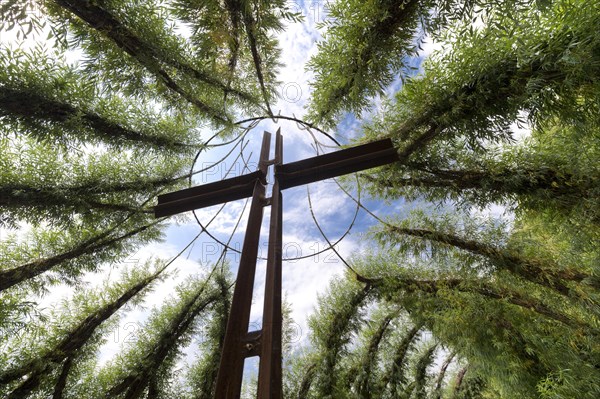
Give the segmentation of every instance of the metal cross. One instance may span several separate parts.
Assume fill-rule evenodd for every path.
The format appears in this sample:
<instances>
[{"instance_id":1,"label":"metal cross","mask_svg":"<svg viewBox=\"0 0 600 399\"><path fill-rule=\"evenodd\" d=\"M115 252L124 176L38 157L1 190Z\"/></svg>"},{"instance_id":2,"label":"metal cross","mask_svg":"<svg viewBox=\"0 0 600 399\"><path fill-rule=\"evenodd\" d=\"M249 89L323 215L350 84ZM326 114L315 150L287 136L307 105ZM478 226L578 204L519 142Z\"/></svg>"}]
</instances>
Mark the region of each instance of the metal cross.
<instances>
[{"instance_id":1,"label":"metal cross","mask_svg":"<svg viewBox=\"0 0 600 399\"><path fill-rule=\"evenodd\" d=\"M282 317L281 302L282 258L282 197L281 190L392 163L399 159L390 138L283 165L282 137L279 129L276 134L275 154L273 159L269 159L271 134L264 132L258 170L248 174L159 196L155 212L155 217L164 217L252 196L252 200L222 352L215 390L215 399L239 399L241 391L244 363L247 357L259 356L258 399L282 399ZM248 332L261 225L264 207L271 205L264 308L261 330ZM267 172L270 165L274 165L274 181L271 197L266 199Z\"/></svg>"}]
</instances>

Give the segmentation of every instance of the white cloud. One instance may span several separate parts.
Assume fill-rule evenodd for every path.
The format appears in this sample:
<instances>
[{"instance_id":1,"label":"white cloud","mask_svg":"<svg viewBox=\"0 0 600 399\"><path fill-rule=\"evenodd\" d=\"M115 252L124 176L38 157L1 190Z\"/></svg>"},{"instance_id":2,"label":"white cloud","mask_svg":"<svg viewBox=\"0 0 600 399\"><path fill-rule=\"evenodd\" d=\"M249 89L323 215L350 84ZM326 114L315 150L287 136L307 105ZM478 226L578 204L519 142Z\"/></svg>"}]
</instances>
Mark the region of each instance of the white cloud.
<instances>
[{"instance_id":1,"label":"white cloud","mask_svg":"<svg viewBox=\"0 0 600 399\"><path fill-rule=\"evenodd\" d=\"M279 34L278 38L282 51L281 59L284 64L279 73L278 78L282 83L280 93L281 97L273 109L275 113L281 111L282 115L301 117L304 112L304 108L310 98L311 90L309 83L313 78L313 74L305 69L305 65L317 50L316 44L320 37L319 33L316 29L317 20L322 14L316 4L291 2L292 9L301 12L305 17L302 23L287 24L285 31Z\"/></svg>"}]
</instances>

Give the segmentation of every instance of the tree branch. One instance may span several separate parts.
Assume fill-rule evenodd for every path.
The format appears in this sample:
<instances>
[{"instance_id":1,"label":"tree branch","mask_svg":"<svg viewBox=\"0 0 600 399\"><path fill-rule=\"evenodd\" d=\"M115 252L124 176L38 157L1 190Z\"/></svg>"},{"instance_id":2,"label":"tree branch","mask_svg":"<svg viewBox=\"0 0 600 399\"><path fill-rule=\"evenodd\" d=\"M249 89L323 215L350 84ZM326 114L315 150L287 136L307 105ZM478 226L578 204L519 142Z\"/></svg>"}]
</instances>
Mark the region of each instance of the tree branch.
<instances>
[{"instance_id":1,"label":"tree branch","mask_svg":"<svg viewBox=\"0 0 600 399\"><path fill-rule=\"evenodd\" d=\"M167 137L155 136L132 130L91 111L79 108L67 103L61 102L47 98L37 93L27 90L14 89L6 87L0 87L0 115L17 116L26 120L40 120L63 124L73 119L79 119L85 126L89 128L95 137L105 142L120 145L128 143L145 144L159 149L179 152L183 151L188 152L196 148L196 145L179 142Z\"/></svg>"},{"instance_id":2,"label":"tree branch","mask_svg":"<svg viewBox=\"0 0 600 399\"><path fill-rule=\"evenodd\" d=\"M202 301L199 300L205 289L204 284L199 290L175 317L171 322L169 328L162 332L156 344L145 357L145 361L141 364L133 365L133 369L129 375L124 378L121 382L111 388L108 392L108 396L115 397L124 394L124 399L136 399L140 397L151 381L156 377L155 374L161 364L177 345L180 338L184 335L191 325L198 314L213 302L218 299L216 295L210 295Z\"/></svg>"},{"instance_id":3,"label":"tree branch","mask_svg":"<svg viewBox=\"0 0 600 399\"><path fill-rule=\"evenodd\" d=\"M595 328L587 323L574 319L563 313L553 309L536 299L505 288L503 289L495 287L481 281L473 281L456 278L433 280L421 280L403 277L399 277L392 280L388 284L399 289L403 289L410 292L415 290L427 293L435 294L442 289L450 289L462 292L478 294L491 299L504 301L556 321L570 328L595 331Z\"/></svg>"},{"instance_id":4,"label":"tree branch","mask_svg":"<svg viewBox=\"0 0 600 399\"><path fill-rule=\"evenodd\" d=\"M161 268L155 273L141 280L129 288L120 296L116 300L93 312L79 323L62 339L49 351L43 354L39 357L19 367L3 372L0 376L0 384L6 384L19 379L24 376L28 376L27 381L27 389L35 389L39 385L41 376L47 373L53 366L53 364L58 364L64 361L63 374L65 371L65 367L68 363L67 373L71 365L72 359L76 356L76 352L86 344L100 326L120 309L128 303L128 301L145 289L152 283L157 280L160 275L165 269ZM56 386L59 387L61 383L59 379ZM61 391L65 388L63 384ZM37 384L32 383L36 380Z\"/></svg>"},{"instance_id":5,"label":"tree branch","mask_svg":"<svg viewBox=\"0 0 600 399\"><path fill-rule=\"evenodd\" d=\"M264 102L267 108L267 112L269 116L274 116L269 103L269 96L265 85L261 57L259 52L255 33L256 23L254 19L250 8L250 4L244 4L241 8L246 33L250 47L257 78L259 82Z\"/></svg>"},{"instance_id":6,"label":"tree branch","mask_svg":"<svg viewBox=\"0 0 600 399\"><path fill-rule=\"evenodd\" d=\"M35 277L49 270L63 262L71 260L83 255L92 254L109 246L134 236L150 228L161 221L157 221L137 228L117 237L111 238L104 240L112 233L114 229L109 229L81 243L70 250L49 258L42 259L10 269L0 271L0 292L13 286Z\"/></svg>"},{"instance_id":7,"label":"tree branch","mask_svg":"<svg viewBox=\"0 0 600 399\"><path fill-rule=\"evenodd\" d=\"M223 117L221 111L214 109L197 98L193 97L177 84L160 64L165 64L178 70L198 80L211 85L227 93L231 93L246 101L253 101L252 96L229 87L224 83L206 74L179 60L165 56L164 51L160 51L150 44L146 42L118 20L107 10L86 0L53 0L59 5L76 15L93 28L97 30L114 42L117 46L135 59L149 71L163 81L168 88L179 94L201 111L207 114L215 120L221 123L229 124L229 120Z\"/></svg>"},{"instance_id":8,"label":"tree branch","mask_svg":"<svg viewBox=\"0 0 600 399\"><path fill-rule=\"evenodd\" d=\"M521 258L517 255L474 240L470 240L451 234L423 229L403 228L387 224L385 228L389 232L421 238L467 251L474 254L490 259L496 267L520 276L527 280L556 291L568 297L570 290L564 281L570 281L581 283L590 277L588 274L572 269L561 269L554 265L545 265L537 260ZM593 281L588 284L597 288Z\"/></svg>"}]
</instances>

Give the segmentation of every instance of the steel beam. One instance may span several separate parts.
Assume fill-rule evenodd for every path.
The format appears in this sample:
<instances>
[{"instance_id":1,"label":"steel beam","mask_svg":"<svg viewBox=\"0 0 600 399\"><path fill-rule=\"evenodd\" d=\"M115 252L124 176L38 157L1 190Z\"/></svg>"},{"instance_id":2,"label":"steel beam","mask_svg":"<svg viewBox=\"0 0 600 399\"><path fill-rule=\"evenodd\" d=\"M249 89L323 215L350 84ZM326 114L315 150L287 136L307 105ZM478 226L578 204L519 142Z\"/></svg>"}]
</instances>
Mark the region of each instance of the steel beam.
<instances>
[{"instance_id":1,"label":"steel beam","mask_svg":"<svg viewBox=\"0 0 600 399\"><path fill-rule=\"evenodd\" d=\"M156 217L168 216L183 212L252 196L250 211L226 332L223 345L215 389L215 399L236 399L240 398L245 358L260 356L258 383L258 399L282 399L282 198L281 190L394 162L399 159L390 139L379 141L283 165L283 145L280 129L276 134L275 157L269 160L271 134L264 132L258 171L248 174L159 196L155 212ZM262 219L265 206L271 206L271 212L262 329L257 331L248 332ZM266 178L269 165L275 165L275 178L271 198L266 198Z\"/></svg>"},{"instance_id":2,"label":"steel beam","mask_svg":"<svg viewBox=\"0 0 600 399\"><path fill-rule=\"evenodd\" d=\"M282 195L276 178L272 189L269 240L266 276L262 327L261 348L258 381L258 399L282 399L282 393L282 267ZM283 159L282 137L279 129L276 134L276 141L274 163L275 167L281 164Z\"/></svg>"},{"instance_id":3,"label":"steel beam","mask_svg":"<svg viewBox=\"0 0 600 399\"><path fill-rule=\"evenodd\" d=\"M261 227L265 202L265 186L260 180L256 180L251 205L234 292L223 345L215 390L215 398L224 399L236 399L240 397L245 358L257 354L257 346L261 341L260 332L248 333L250 314ZM271 135L265 131L260 157L259 170L265 174L268 162Z\"/></svg>"},{"instance_id":4,"label":"steel beam","mask_svg":"<svg viewBox=\"0 0 600 399\"><path fill-rule=\"evenodd\" d=\"M244 175L200 186L190 188L167 194L158 196L158 204L154 207L155 217L171 216L183 212L246 198L252 196L256 181L265 182L265 175L262 171L258 170L257 171Z\"/></svg>"},{"instance_id":5,"label":"steel beam","mask_svg":"<svg viewBox=\"0 0 600 399\"><path fill-rule=\"evenodd\" d=\"M281 190L318 181L388 164L399 160L396 149L393 146L391 139L386 139L378 141L306 159L299 161L281 165L276 171L276 176L280 185Z\"/></svg>"}]
</instances>

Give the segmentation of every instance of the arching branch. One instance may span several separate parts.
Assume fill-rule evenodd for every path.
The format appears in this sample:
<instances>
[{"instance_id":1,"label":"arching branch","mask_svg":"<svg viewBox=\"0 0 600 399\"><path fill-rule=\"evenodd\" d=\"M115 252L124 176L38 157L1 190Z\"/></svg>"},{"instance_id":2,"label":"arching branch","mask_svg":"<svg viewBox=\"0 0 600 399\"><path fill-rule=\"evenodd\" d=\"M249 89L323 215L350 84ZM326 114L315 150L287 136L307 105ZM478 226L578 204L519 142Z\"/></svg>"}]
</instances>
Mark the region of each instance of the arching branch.
<instances>
[{"instance_id":1,"label":"arching branch","mask_svg":"<svg viewBox=\"0 0 600 399\"><path fill-rule=\"evenodd\" d=\"M219 297L214 293L203 297L205 291L206 285L202 285L198 291L188 300L179 312L175 315L168 328L161 332L158 339L153 347L148 348L148 352L145 357L143 363L132 365L131 372L126 376L122 378L120 382L113 386L106 394L110 397L115 397L123 394L124 399L136 399L140 397L156 377L156 373L163 362L178 346L181 338L189 329L197 316Z\"/></svg>"},{"instance_id":2,"label":"arching branch","mask_svg":"<svg viewBox=\"0 0 600 399\"><path fill-rule=\"evenodd\" d=\"M41 381L41 377L56 365L64 362L63 373L67 373L76 354L90 339L98 328L133 298L157 280L165 268L164 267L140 280L132 285L118 297L95 311L81 321L70 331L51 349L37 358L19 367L5 371L0 376L0 383L6 384L27 375L27 380L18 389L35 389ZM57 386L61 385L59 379ZM63 384L61 391L65 388Z\"/></svg>"},{"instance_id":3,"label":"arching branch","mask_svg":"<svg viewBox=\"0 0 600 399\"><path fill-rule=\"evenodd\" d=\"M253 11L251 8L252 2L240 0L240 6L246 34L250 48L256 73L256 75L260 85L262 94L269 116L274 116L269 103L269 95L265 83L261 57L259 51L256 36L257 31L256 28L256 22L253 16Z\"/></svg>"},{"instance_id":4,"label":"arching branch","mask_svg":"<svg viewBox=\"0 0 600 399\"><path fill-rule=\"evenodd\" d=\"M393 395L396 393L396 387L406 384L407 380L406 369L408 354L414 343L419 337L421 326L413 326L404 336L394 351L392 363L382 378L382 387Z\"/></svg>"},{"instance_id":5,"label":"arching branch","mask_svg":"<svg viewBox=\"0 0 600 399\"><path fill-rule=\"evenodd\" d=\"M357 371L360 377L354 381L354 388L359 398L365 399L369 399L375 396L376 397L372 379L372 371L376 364L379 347L387 332L391 322L397 314L397 312L393 312L392 314L386 316L379 325L368 344L367 350L361 362Z\"/></svg>"},{"instance_id":6,"label":"arching branch","mask_svg":"<svg viewBox=\"0 0 600 399\"><path fill-rule=\"evenodd\" d=\"M72 260L84 255L89 255L108 248L112 245L123 241L151 228L161 221L157 221L131 230L126 233L116 237L108 238L113 232L115 228L106 230L91 238L82 242L75 247L67 251L52 257L38 260L13 268L0 271L0 292L15 285L33 278L43 273L64 262Z\"/></svg>"},{"instance_id":7,"label":"arching branch","mask_svg":"<svg viewBox=\"0 0 600 399\"><path fill-rule=\"evenodd\" d=\"M505 288L495 287L488 283L481 281L473 281L456 278L451 278L435 280L424 280L402 277L386 280L389 285L385 290L403 290L407 292L413 292L417 291L434 294L443 289L450 289L462 292L477 294L490 299L503 301L522 308L528 311L532 311L547 318L558 322L568 327L575 329L583 329L589 331L595 331L595 328L589 324L573 318L557 310L550 307L539 300L530 296Z\"/></svg>"},{"instance_id":8,"label":"arching branch","mask_svg":"<svg viewBox=\"0 0 600 399\"><path fill-rule=\"evenodd\" d=\"M73 364L73 357L68 357L64 362L61 369L61 372L57 381L54 388L52 399L62 399L64 390L66 386L68 378L71 368Z\"/></svg>"},{"instance_id":9,"label":"arching branch","mask_svg":"<svg viewBox=\"0 0 600 399\"><path fill-rule=\"evenodd\" d=\"M554 265L549 265L545 262L533 259L528 259L505 250L480 242L463 238L455 235L433 230L404 228L387 224L383 229L387 232L421 238L444 245L454 247L490 259L497 268L508 271L530 281L558 292L568 297L571 289L564 283L569 281L588 284L595 287L600 288L595 281L586 282L591 276L578 270L560 268Z\"/></svg>"},{"instance_id":10,"label":"arching branch","mask_svg":"<svg viewBox=\"0 0 600 399\"><path fill-rule=\"evenodd\" d=\"M165 83L168 88L178 94L214 120L220 123L229 124L228 118L224 118L222 112L212 107L186 91L177 83L172 75L167 72L166 66L174 68L191 77L219 89L227 93L231 93L246 101L253 101L252 95L231 88L226 84L178 59L165 56L165 51L161 51L138 36L120 21L108 10L88 1L54 0L57 4L76 15L92 27L100 32L114 42L117 46L135 59L152 74Z\"/></svg>"},{"instance_id":11,"label":"arching branch","mask_svg":"<svg viewBox=\"0 0 600 399\"><path fill-rule=\"evenodd\" d=\"M144 145L153 147L158 149L179 152L190 152L198 146L187 143L179 142L171 138L139 132L131 129L91 111L73 105L48 98L38 93L28 90L15 89L7 87L0 87L0 115L10 115L25 119L63 124L74 119L80 120L84 126L88 128L91 135L95 138L110 144L125 145ZM73 138L77 139L74 133Z\"/></svg>"}]
</instances>

